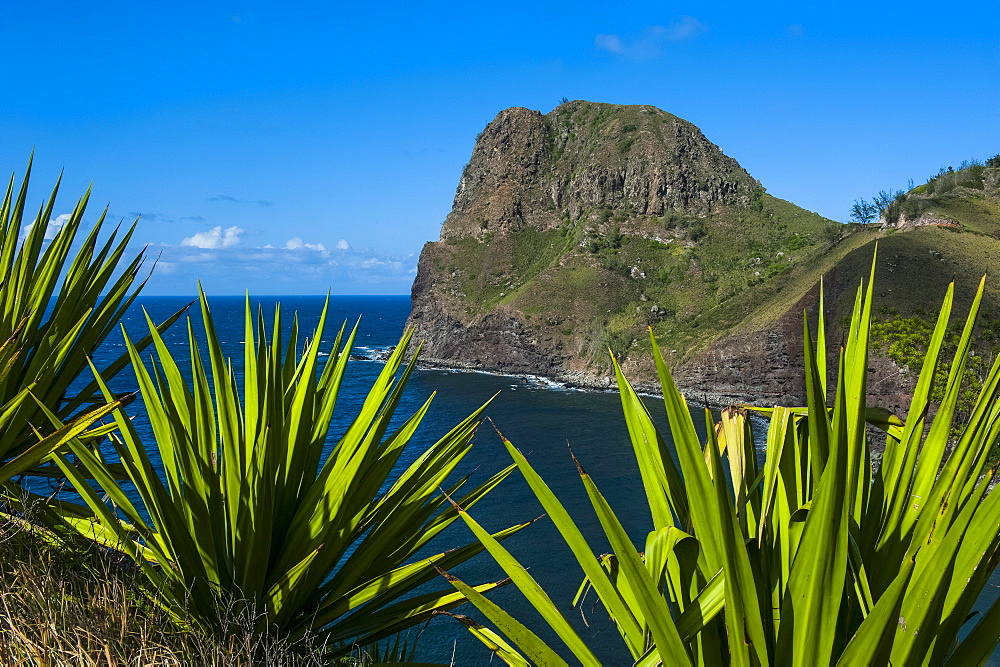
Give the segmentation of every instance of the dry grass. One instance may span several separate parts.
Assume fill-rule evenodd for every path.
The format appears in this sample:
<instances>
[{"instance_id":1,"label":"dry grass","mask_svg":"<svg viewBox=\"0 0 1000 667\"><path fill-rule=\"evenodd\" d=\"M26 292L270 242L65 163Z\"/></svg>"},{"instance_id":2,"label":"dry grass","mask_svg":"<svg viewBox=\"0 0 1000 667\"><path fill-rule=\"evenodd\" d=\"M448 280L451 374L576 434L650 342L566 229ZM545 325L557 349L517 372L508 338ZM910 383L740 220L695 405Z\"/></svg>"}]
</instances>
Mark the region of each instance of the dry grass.
<instances>
[{"instance_id":1,"label":"dry grass","mask_svg":"<svg viewBox=\"0 0 1000 667\"><path fill-rule=\"evenodd\" d=\"M94 546L62 546L52 534L23 519L0 515L0 665L77 666L111 667L165 665L247 666L251 665L292 666L325 664L318 646L293 647L277 637L257 636L247 630L219 638L185 627L148 600L140 574L112 551ZM250 628L254 619L238 619L234 626Z\"/></svg>"}]
</instances>

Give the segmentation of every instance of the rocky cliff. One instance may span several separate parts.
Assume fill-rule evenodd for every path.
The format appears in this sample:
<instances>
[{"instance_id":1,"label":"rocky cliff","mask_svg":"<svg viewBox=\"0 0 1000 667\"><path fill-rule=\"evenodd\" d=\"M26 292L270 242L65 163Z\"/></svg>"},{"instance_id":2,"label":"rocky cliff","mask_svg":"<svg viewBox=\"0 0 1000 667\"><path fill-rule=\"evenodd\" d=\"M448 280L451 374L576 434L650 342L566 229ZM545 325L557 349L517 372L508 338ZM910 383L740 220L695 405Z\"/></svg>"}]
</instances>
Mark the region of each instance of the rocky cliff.
<instances>
[{"instance_id":1,"label":"rocky cliff","mask_svg":"<svg viewBox=\"0 0 1000 667\"><path fill-rule=\"evenodd\" d=\"M528 228L541 231L560 228L566 219L599 223L604 210L618 213L632 223L671 213L708 214L718 205L747 206L759 197L763 188L737 164L708 141L696 126L651 106L625 107L571 101L547 115L520 107L501 111L481 134L459 182L453 209L442 227L441 239L466 238L484 239L494 234L511 234Z\"/></svg>"},{"instance_id":2,"label":"rocky cliff","mask_svg":"<svg viewBox=\"0 0 1000 667\"><path fill-rule=\"evenodd\" d=\"M425 342L422 358L429 363L510 373L540 375L583 386L610 387L609 348L638 383L656 389L648 335L650 329L666 352L683 390L716 404L742 400L762 404L800 401L803 391L800 375L803 309L816 313L819 278L826 273L827 315L833 337L871 260L872 242L880 237L896 268L879 266L882 295L893 301L892 289L906 292L906 281L927 270L927 244L942 246L958 262L942 226L890 238L882 228L850 229L767 194L761 184L688 122L651 106L623 106L573 101L545 114L522 108L503 110L481 133L458 185L453 209L444 222L440 240L424 246L413 286L410 322ZM884 404L904 401L909 379L890 359L872 361ZM932 264L935 278L921 277L928 288L947 283L951 264ZM961 272L960 289L972 288L976 269ZM940 297L942 290L910 304L918 309Z\"/></svg>"}]
</instances>

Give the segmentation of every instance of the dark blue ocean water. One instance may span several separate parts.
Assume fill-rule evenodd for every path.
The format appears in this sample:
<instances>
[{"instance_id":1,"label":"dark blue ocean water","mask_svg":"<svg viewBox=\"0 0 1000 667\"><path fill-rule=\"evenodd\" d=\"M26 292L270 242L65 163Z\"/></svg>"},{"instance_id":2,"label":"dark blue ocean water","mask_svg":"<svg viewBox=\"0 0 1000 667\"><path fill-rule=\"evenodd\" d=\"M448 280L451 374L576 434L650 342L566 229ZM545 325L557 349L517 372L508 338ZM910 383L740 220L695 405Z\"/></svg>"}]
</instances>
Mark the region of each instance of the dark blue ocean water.
<instances>
[{"instance_id":1,"label":"dark blue ocean water","mask_svg":"<svg viewBox=\"0 0 1000 667\"><path fill-rule=\"evenodd\" d=\"M516 378L478 373L419 369L412 377L398 414L404 417L415 411L434 392L438 392L429 412L399 466L405 466L452 427L496 394L485 414L524 453L562 501L598 553L609 550L571 458L567 444L589 472L640 549L651 524L642 485L625 426L617 394L568 390ZM553 597L606 664L626 664L630 661L613 626L598 613L591 614L589 627L582 621L580 612L570 606L583 574L552 524L545 517L503 543ZM331 345L341 323L361 320L355 351L362 353L396 344L410 308L409 297L389 296L332 297L324 344ZM491 654L456 621L445 617L434 619L419 637L418 659L465 665L492 664ZM517 472L470 511L484 527L495 530L539 517L543 511ZM382 365L372 360L350 361L331 432L332 443L349 423ZM222 345L238 370L242 357L244 297L212 297L209 302ZM492 426L485 423L458 474L472 473L473 481L483 480L511 462ZM311 332L317 323L324 297L288 296L253 299L254 308L260 303L269 322L278 300L289 324L292 312L299 314L301 333ZM137 301L122 323L135 340L147 332L142 308L158 323L192 300L175 297L147 297ZM558 643L520 594L511 586L490 593L490 597L554 645ZM470 584L502 578L504 573L484 554L452 571ZM473 540L465 525L456 524L432 545L439 551L460 546ZM186 325L180 320L163 337L177 358L188 354ZM100 368L125 351L120 335L106 343L94 359ZM139 401L129 408L139 428L152 444ZM122 391L135 389L135 380L127 368L116 381L115 388ZM668 435L661 401L649 399L650 410ZM197 305L189 310L199 339L203 339ZM479 617L469 604L455 611Z\"/></svg>"}]
</instances>

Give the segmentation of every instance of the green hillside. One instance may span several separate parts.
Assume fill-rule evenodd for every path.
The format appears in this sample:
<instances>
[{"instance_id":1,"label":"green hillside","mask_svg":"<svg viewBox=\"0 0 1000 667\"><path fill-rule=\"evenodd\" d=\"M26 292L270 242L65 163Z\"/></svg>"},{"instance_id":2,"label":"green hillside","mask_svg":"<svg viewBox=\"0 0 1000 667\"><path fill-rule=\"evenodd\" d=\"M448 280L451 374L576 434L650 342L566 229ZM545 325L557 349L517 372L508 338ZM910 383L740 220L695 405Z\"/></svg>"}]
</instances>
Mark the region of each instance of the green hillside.
<instances>
[{"instance_id":1,"label":"green hillside","mask_svg":"<svg viewBox=\"0 0 1000 667\"><path fill-rule=\"evenodd\" d=\"M963 310L968 308L970 297L983 274L994 272L1000 264L1000 160L993 158L986 164L971 164L956 171L943 170L923 184L897 195L894 201L882 211L879 251L881 259L877 268L878 295L890 307L904 315L936 313L947 285L953 278L956 283L956 304ZM838 275L857 275L866 261L863 256L848 256L835 267ZM988 280L984 304L987 316L996 312L1000 296L994 280Z\"/></svg>"},{"instance_id":2,"label":"green hillside","mask_svg":"<svg viewBox=\"0 0 1000 667\"><path fill-rule=\"evenodd\" d=\"M559 228L545 231L530 229L479 239L465 237L448 239L435 260L440 275L447 276L463 299L471 316L487 313L500 306L512 307L547 331L562 349L578 349L585 356L604 359L608 345L618 354L625 354L635 340L644 340L647 325L670 336L675 347L696 348L752 312L754 303L741 298L758 286L765 286L764 293L777 288L798 266L809 265L826 252L841 230L838 224L764 193L748 208L720 207L708 215L655 216L644 220L642 235L621 232L613 215L602 221L609 230L599 234L585 217L566 221ZM705 313L718 310L720 319L713 322Z\"/></svg>"},{"instance_id":3,"label":"green hillside","mask_svg":"<svg viewBox=\"0 0 1000 667\"><path fill-rule=\"evenodd\" d=\"M718 307L705 312L703 318L713 317L730 325L734 334L768 329L798 302L823 278L834 327L850 309L859 280L868 275L876 241L880 258L876 268L876 304L904 316L935 316L949 282L956 281L956 312L966 312L980 279L1000 265L1000 168L975 165L956 172L945 172L899 196L883 215L883 224L841 226L842 237L780 276L743 295L756 302L738 323L732 324L737 313ZM983 303L984 319L1000 316L1000 284L988 279Z\"/></svg>"}]
</instances>

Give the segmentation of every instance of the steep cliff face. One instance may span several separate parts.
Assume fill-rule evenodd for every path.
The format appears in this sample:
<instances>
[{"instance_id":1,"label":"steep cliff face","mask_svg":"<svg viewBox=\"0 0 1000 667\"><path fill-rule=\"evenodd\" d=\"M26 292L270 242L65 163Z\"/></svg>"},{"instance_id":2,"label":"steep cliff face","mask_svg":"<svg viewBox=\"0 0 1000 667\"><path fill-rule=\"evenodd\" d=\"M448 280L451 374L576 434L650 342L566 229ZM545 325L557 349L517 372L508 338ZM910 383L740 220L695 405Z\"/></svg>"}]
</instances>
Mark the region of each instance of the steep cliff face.
<instances>
[{"instance_id":1,"label":"steep cliff face","mask_svg":"<svg viewBox=\"0 0 1000 667\"><path fill-rule=\"evenodd\" d=\"M684 391L712 402L797 403L805 399L801 374L803 309L816 318L820 278L825 276L829 341L835 344L861 278L869 272L874 240L881 239L876 307L888 304L904 313L935 312L948 281L955 276L959 303L967 303L984 268L1000 260L1000 220L983 222L982 211L998 206L990 192L960 201L936 195L931 204L911 204L909 208L954 221L948 226L932 225L893 234L880 227L850 229L774 197L690 123L650 106L621 106L574 101L545 114L522 108L503 110L481 133L458 185L453 209L444 222L440 240L424 245L412 291L413 307L409 322L425 342L422 358L431 364L543 376L590 387L612 387L609 348L635 383L652 391L658 389L648 332L653 331ZM889 408L902 406L916 374L878 353L872 359L874 399ZM995 313L1000 296L991 288L984 303ZM993 187L997 169L982 173L983 184ZM907 196L929 198L917 188Z\"/></svg>"}]
</instances>

